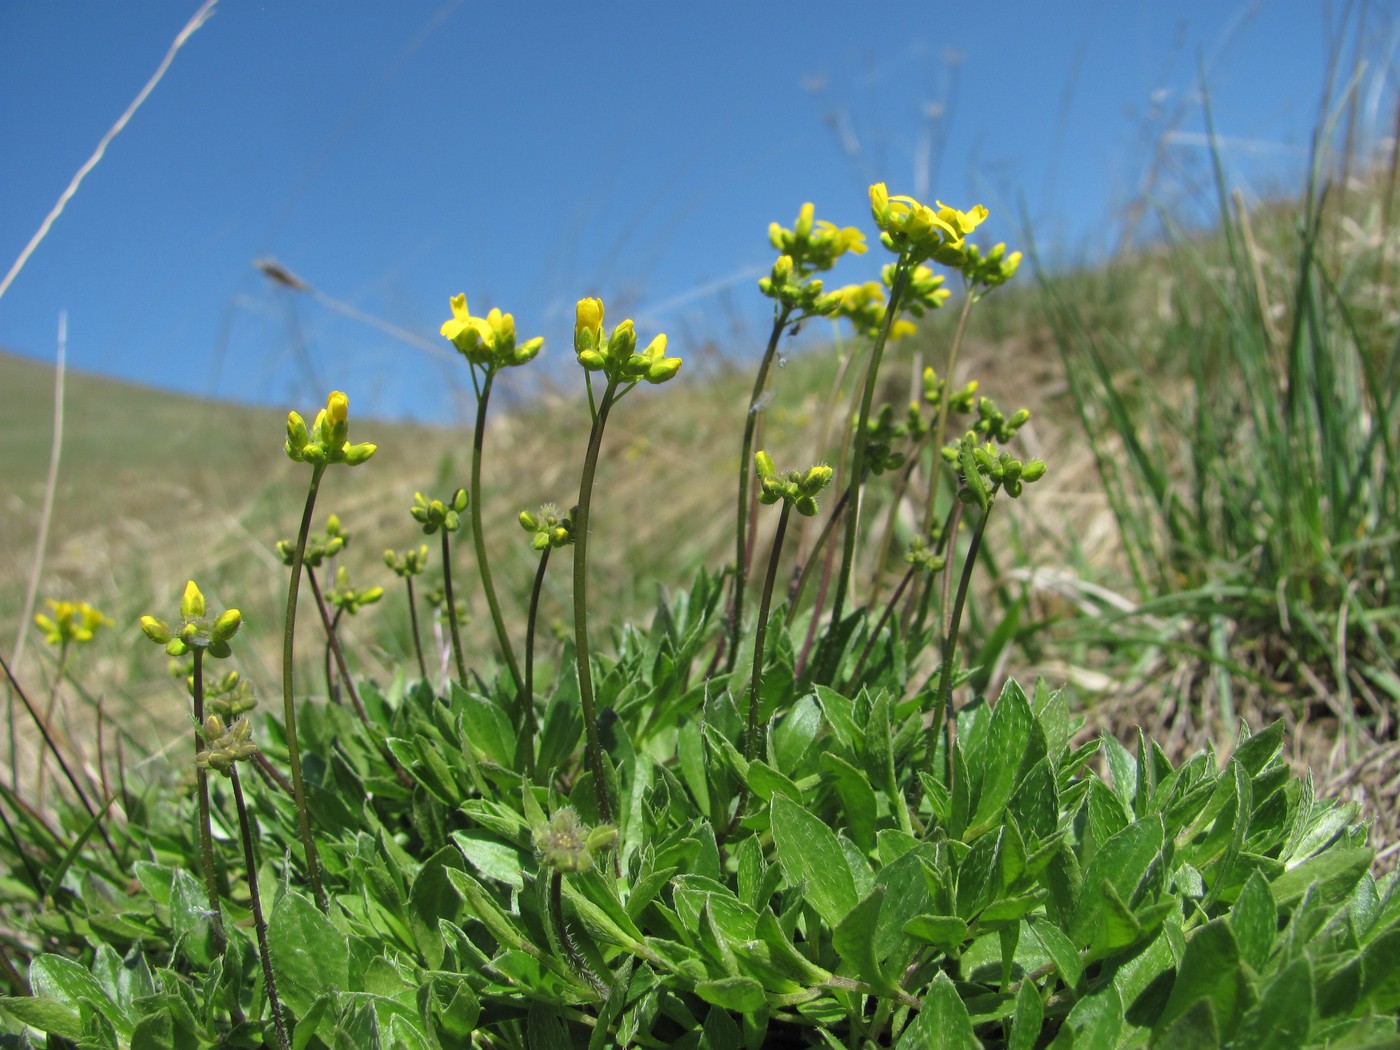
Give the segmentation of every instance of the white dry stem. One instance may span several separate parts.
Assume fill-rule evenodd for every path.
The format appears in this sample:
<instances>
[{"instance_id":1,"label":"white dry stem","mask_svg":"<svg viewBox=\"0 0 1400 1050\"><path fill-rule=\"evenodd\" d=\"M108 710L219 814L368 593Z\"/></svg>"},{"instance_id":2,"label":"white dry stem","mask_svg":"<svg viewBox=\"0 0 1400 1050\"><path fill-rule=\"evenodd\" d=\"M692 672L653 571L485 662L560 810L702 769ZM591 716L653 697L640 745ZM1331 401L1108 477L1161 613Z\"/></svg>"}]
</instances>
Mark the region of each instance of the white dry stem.
<instances>
[{"instance_id":1,"label":"white dry stem","mask_svg":"<svg viewBox=\"0 0 1400 1050\"><path fill-rule=\"evenodd\" d=\"M100 141L94 152L75 175L39 228L0 283L1 298L77 191L82 181L102 159L108 146L123 129L166 73L176 54L192 35L212 14L218 0L206 0L176 37L157 70L132 102Z\"/></svg>"}]
</instances>

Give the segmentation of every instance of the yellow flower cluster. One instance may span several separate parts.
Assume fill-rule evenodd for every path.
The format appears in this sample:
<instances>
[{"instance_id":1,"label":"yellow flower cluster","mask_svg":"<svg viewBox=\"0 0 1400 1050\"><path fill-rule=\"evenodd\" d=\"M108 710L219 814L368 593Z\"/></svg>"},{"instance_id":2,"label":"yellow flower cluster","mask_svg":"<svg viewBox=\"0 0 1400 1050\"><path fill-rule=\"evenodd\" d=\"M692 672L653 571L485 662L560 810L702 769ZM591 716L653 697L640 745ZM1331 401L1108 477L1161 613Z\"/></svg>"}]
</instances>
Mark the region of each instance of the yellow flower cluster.
<instances>
[{"instance_id":1,"label":"yellow flower cluster","mask_svg":"<svg viewBox=\"0 0 1400 1050\"><path fill-rule=\"evenodd\" d=\"M667 337L664 333L656 336L644 350L637 351L637 338L633 321L627 319L618 324L605 340L603 328L604 306L599 298L584 298L577 302L574 346L578 362L588 371L602 371L609 381L620 384L644 381L658 385L674 377L682 365L681 357L666 357Z\"/></svg>"},{"instance_id":2,"label":"yellow flower cluster","mask_svg":"<svg viewBox=\"0 0 1400 1050\"><path fill-rule=\"evenodd\" d=\"M945 265L961 268L966 258L966 237L987 218L988 210L980 204L968 211L962 211L945 205L940 201L932 208L908 196L890 196L885 183L876 183L870 187L871 214L882 233L882 242L893 251L910 256L916 260L932 258Z\"/></svg>"},{"instance_id":3,"label":"yellow flower cluster","mask_svg":"<svg viewBox=\"0 0 1400 1050\"><path fill-rule=\"evenodd\" d=\"M115 622L86 602L59 601L50 599L45 602L52 611L52 615L39 614L35 615L35 623L44 633L46 642L52 645L64 645L74 642L89 642L99 627L110 626Z\"/></svg>"},{"instance_id":4,"label":"yellow flower cluster","mask_svg":"<svg viewBox=\"0 0 1400 1050\"><path fill-rule=\"evenodd\" d=\"M450 299L453 317L441 325L440 331L472 365L479 365L491 373L500 368L524 364L536 356L543 345L543 337L536 337L518 346L514 316L494 308L484 317L473 316L468 309L465 294L458 294Z\"/></svg>"}]
</instances>

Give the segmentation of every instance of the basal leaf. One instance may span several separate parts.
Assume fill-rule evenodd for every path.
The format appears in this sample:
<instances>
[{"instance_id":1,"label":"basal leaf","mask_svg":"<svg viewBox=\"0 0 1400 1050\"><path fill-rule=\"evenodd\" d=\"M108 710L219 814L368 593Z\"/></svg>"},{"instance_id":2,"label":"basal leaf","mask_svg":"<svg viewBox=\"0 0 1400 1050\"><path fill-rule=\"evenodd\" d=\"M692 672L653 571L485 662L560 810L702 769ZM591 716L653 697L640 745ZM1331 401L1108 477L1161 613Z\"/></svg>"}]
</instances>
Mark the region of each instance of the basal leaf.
<instances>
[{"instance_id":1,"label":"basal leaf","mask_svg":"<svg viewBox=\"0 0 1400 1050\"><path fill-rule=\"evenodd\" d=\"M806 897L828 925L834 928L857 903L855 883L838 839L828 824L780 794L771 803L772 829L777 859L789 884L794 887L803 887Z\"/></svg>"},{"instance_id":2,"label":"basal leaf","mask_svg":"<svg viewBox=\"0 0 1400 1050\"><path fill-rule=\"evenodd\" d=\"M897 1050L975 1050L982 1045L976 1037L968 1011L957 989L945 973L939 971L923 998L922 1006L918 1015L903 1032L895 1045Z\"/></svg>"}]
</instances>

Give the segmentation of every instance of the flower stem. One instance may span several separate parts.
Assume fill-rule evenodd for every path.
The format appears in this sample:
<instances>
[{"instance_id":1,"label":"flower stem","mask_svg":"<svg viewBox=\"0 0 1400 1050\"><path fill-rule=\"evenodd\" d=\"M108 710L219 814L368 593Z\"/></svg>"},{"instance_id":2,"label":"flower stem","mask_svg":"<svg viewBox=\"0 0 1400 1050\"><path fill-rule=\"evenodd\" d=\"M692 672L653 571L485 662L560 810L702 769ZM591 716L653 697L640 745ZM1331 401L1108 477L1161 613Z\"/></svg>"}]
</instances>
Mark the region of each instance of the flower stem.
<instances>
[{"instance_id":1,"label":"flower stem","mask_svg":"<svg viewBox=\"0 0 1400 1050\"><path fill-rule=\"evenodd\" d=\"M599 732L591 672L587 614L587 555L591 498L603 434L610 409L616 398L617 380L609 379L594 416L582 474L574 530L574 613L577 671L587 739L588 764L593 776L599 823L612 823L612 808L605 776L603 751Z\"/></svg>"},{"instance_id":2,"label":"flower stem","mask_svg":"<svg viewBox=\"0 0 1400 1050\"><path fill-rule=\"evenodd\" d=\"M748 517L753 495L752 472L754 434L762 407L761 400L766 387L768 375L781 337L793 310L792 304L783 303L776 311L770 336L758 369L746 414L739 466L734 575L728 634L729 648L727 668L732 671L738 652L748 568L749 551L747 544Z\"/></svg>"},{"instance_id":3,"label":"flower stem","mask_svg":"<svg viewBox=\"0 0 1400 1050\"><path fill-rule=\"evenodd\" d=\"M867 366L864 389L854 434L854 447L847 491L849 500L842 560L835 582L836 588L825 638L826 642L817 674L819 680L828 680L838 664L840 656L836 642L839 632L854 556L860 513L860 490L864 479L869 420L882 355L914 267L906 257L902 256L897 264L884 317Z\"/></svg>"},{"instance_id":4,"label":"flower stem","mask_svg":"<svg viewBox=\"0 0 1400 1050\"><path fill-rule=\"evenodd\" d=\"M333 655L339 681L343 686L359 719L374 740L381 755L403 785L407 787L413 787L413 780L379 737L371 722L350 672L344 650L339 639L336 627L340 614L338 609L335 619L331 617L314 572L308 566L307 576L327 637L328 650Z\"/></svg>"},{"instance_id":5,"label":"flower stem","mask_svg":"<svg viewBox=\"0 0 1400 1050\"><path fill-rule=\"evenodd\" d=\"M760 732L759 716L760 710L760 693L768 622L777 569L792 507L792 503L784 499L776 529L761 597L756 628L748 707L747 728L744 749L746 762L752 762L757 755ZM747 780L741 791L734 815L725 831L726 837L734 832L743 818L749 795Z\"/></svg>"},{"instance_id":6,"label":"flower stem","mask_svg":"<svg viewBox=\"0 0 1400 1050\"><path fill-rule=\"evenodd\" d=\"M446 612L459 684L465 689L467 682L467 675L452 584L449 532L444 528L441 533L443 568L444 597Z\"/></svg>"},{"instance_id":7,"label":"flower stem","mask_svg":"<svg viewBox=\"0 0 1400 1050\"><path fill-rule=\"evenodd\" d=\"M328 900L322 885L318 852L312 833L302 774L297 734L294 685L294 638L299 586L314 505L325 466L318 464L314 466L295 548L289 582L287 606L284 621L283 660L283 689L285 733L301 837L305 854L308 874L316 903L322 912L329 912Z\"/></svg>"},{"instance_id":8,"label":"flower stem","mask_svg":"<svg viewBox=\"0 0 1400 1050\"><path fill-rule=\"evenodd\" d=\"M954 658L961 617L965 605L971 577L993 504L989 501L986 509L973 532L944 634L939 682L932 718L929 723L926 756L927 769L931 774L940 722L945 732L945 784L951 794L953 788L954 764L953 755L955 720L951 706L951 694Z\"/></svg>"},{"instance_id":9,"label":"flower stem","mask_svg":"<svg viewBox=\"0 0 1400 1050\"><path fill-rule=\"evenodd\" d=\"M227 946L214 863L207 770L196 765L196 781L198 805L201 861L217 955L223 954ZM203 650L195 647L192 651L193 661L193 707L196 729L194 736L194 749L196 756L203 749L199 729L204 724Z\"/></svg>"},{"instance_id":10,"label":"flower stem","mask_svg":"<svg viewBox=\"0 0 1400 1050\"><path fill-rule=\"evenodd\" d=\"M405 580L407 591L413 642L421 678L425 682L429 679L422 647L419 623L416 607L415 590L411 576L406 576Z\"/></svg>"},{"instance_id":11,"label":"flower stem","mask_svg":"<svg viewBox=\"0 0 1400 1050\"><path fill-rule=\"evenodd\" d=\"M481 469L487 409L495 372L488 368L480 390L473 443L471 477L470 504L474 544L481 581L501 652L517 690L521 688L522 678L510 640L506 631L490 569L482 526Z\"/></svg>"},{"instance_id":12,"label":"flower stem","mask_svg":"<svg viewBox=\"0 0 1400 1050\"><path fill-rule=\"evenodd\" d=\"M290 1050L291 1045L283 1016L272 967L267 938L267 925L263 913L257 879L258 868L249 819L240 781L236 767L230 766L229 773L240 825L250 898L266 990L280 1047L284 1050Z\"/></svg>"},{"instance_id":13,"label":"flower stem","mask_svg":"<svg viewBox=\"0 0 1400 1050\"><path fill-rule=\"evenodd\" d=\"M923 531L926 535L932 527L938 490L938 480L942 463L942 450L947 432L949 409L955 369L973 305L977 300L969 288L964 297L953 339L948 352L933 441L933 462L925 511Z\"/></svg>"},{"instance_id":14,"label":"flower stem","mask_svg":"<svg viewBox=\"0 0 1400 1050\"><path fill-rule=\"evenodd\" d=\"M524 684L521 703L523 717L522 728L523 733L522 748L527 778L533 780L535 773L535 762L534 745L538 730L534 706L533 666L534 646L539 601L552 547L547 546L542 550L532 588L527 619L525 646Z\"/></svg>"}]
</instances>

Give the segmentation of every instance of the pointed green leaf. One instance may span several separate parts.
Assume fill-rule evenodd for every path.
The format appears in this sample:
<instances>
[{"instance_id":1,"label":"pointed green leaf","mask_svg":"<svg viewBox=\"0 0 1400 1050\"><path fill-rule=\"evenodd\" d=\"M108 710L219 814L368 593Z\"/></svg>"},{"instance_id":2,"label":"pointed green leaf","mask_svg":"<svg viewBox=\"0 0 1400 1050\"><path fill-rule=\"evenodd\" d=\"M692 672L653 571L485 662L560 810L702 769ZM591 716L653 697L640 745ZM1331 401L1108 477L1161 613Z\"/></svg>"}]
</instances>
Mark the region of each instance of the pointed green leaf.
<instances>
[{"instance_id":1,"label":"pointed green leaf","mask_svg":"<svg viewBox=\"0 0 1400 1050\"><path fill-rule=\"evenodd\" d=\"M919 1014L903 1032L896 1044L896 1050L976 1050L982 1046L975 1034L967 1008L953 983L941 970L934 979L923 999Z\"/></svg>"},{"instance_id":2,"label":"pointed green leaf","mask_svg":"<svg viewBox=\"0 0 1400 1050\"><path fill-rule=\"evenodd\" d=\"M794 887L805 887L805 896L828 925L834 929L857 902L855 883L839 841L828 824L780 794L771 803L772 832L778 861L789 884Z\"/></svg>"}]
</instances>

